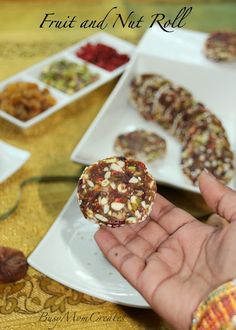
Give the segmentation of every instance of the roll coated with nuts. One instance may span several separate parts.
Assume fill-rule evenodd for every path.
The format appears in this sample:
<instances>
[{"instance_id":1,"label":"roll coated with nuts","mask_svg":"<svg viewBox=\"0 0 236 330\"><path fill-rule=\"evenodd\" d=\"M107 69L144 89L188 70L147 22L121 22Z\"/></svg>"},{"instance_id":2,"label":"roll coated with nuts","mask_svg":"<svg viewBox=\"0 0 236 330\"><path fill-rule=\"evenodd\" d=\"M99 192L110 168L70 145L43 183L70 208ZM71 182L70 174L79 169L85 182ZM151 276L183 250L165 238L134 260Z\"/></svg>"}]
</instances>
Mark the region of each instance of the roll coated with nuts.
<instances>
[{"instance_id":1,"label":"roll coated with nuts","mask_svg":"<svg viewBox=\"0 0 236 330\"><path fill-rule=\"evenodd\" d=\"M101 225L112 227L118 227L127 224L138 223L144 221L150 213L156 192L156 184L153 178L148 172L146 167L142 162L135 160L122 157L111 157L99 161L91 165L85 169L79 180L77 194L81 210L85 218Z\"/></svg>"},{"instance_id":2,"label":"roll coated with nuts","mask_svg":"<svg viewBox=\"0 0 236 330\"><path fill-rule=\"evenodd\" d=\"M138 75L132 79L130 87L130 98L132 104L145 119L157 123L170 132L182 144L181 159L181 167L184 174L194 185L198 185L198 177L203 169L207 169L220 180L227 184L231 180L234 174L234 158L226 132L220 120L212 113L202 103L196 102L191 94L187 89L177 86L160 75L152 74L151 73ZM221 36L220 40L224 40L225 36Z\"/></svg>"}]
</instances>

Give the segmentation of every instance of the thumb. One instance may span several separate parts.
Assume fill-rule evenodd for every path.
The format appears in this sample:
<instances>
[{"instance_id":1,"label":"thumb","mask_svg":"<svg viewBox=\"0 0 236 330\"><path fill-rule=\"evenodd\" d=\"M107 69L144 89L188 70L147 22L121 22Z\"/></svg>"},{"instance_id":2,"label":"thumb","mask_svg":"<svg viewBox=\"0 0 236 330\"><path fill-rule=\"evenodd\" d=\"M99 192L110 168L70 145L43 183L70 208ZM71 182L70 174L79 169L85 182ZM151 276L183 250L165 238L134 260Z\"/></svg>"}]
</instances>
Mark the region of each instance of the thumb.
<instances>
[{"instance_id":1,"label":"thumb","mask_svg":"<svg viewBox=\"0 0 236 330\"><path fill-rule=\"evenodd\" d=\"M210 173L208 171L204 170L199 177L199 187L202 195L208 206L216 213L229 221L232 221L236 219L236 192L219 181Z\"/></svg>"}]
</instances>

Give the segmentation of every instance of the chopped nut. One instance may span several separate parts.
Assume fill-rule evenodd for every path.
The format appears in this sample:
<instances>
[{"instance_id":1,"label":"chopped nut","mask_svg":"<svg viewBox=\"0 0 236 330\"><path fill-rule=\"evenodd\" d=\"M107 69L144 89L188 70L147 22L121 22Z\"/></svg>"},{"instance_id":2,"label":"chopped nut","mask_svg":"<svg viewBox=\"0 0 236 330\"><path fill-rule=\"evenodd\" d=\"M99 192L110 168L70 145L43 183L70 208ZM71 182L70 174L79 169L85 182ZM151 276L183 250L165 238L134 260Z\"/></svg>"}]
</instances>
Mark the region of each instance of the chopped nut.
<instances>
[{"instance_id":1,"label":"chopped nut","mask_svg":"<svg viewBox=\"0 0 236 330\"><path fill-rule=\"evenodd\" d=\"M135 212L135 216L140 217L141 214L140 213L137 209Z\"/></svg>"},{"instance_id":2,"label":"chopped nut","mask_svg":"<svg viewBox=\"0 0 236 330\"><path fill-rule=\"evenodd\" d=\"M107 214L110 208L109 209L109 205L106 204L103 209L104 213Z\"/></svg>"},{"instance_id":3,"label":"chopped nut","mask_svg":"<svg viewBox=\"0 0 236 330\"><path fill-rule=\"evenodd\" d=\"M141 204L145 209L146 205L145 201L142 201Z\"/></svg>"},{"instance_id":4,"label":"chopped nut","mask_svg":"<svg viewBox=\"0 0 236 330\"><path fill-rule=\"evenodd\" d=\"M126 185L122 183L120 184L119 184L117 188L119 192L124 193L127 191L126 186Z\"/></svg>"},{"instance_id":5,"label":"chopped nut","mask_svg":"<svg viewBox=\"0 0 236 330\"><path fill-rule=\"evenodd\" d=\"M91 218L92 216L93 218L93 214L94 214L92 210L91 209L87 209L87 216Z\"/></svg>"},{"instance_id":6,"label":"chopped nut","mask_svg":"<svg viewBox=\"0 0 236 330\"><path fill-rule=\"evenodd\" d=\"M127 222L132 223L136 223L136 218L134 217L128 217L127 220Z\"/></svg>"},{"instance_id":7,"label":"chopped nut","mask_svg":"<svg viewBox=\"0 0 236 330\"><path fill-rule=\"evenodd\" d=\"M112 202L111 204L111 208L116 211L118 211L122 209L123 208L125 204L123 203L116 202Z\"/></svg>"},{"instance_id":8,"label":"chopped nut","mask_svg":"<svg viewBox=\"0 0 236 330\"><path fill-rule=\"evenodd\" d=\"M106 218L103 216L99 214L95 214L95 217L99 220L103 222L108 222L107 218Z\"/></svg>"},{"instance_id":9,"label":"chopped nut","mask_svg":"<svg viewBox=\"0 0 236 330\"><path fill-rule=\"evenodd\" d=\"M107 163L112 163L116 161L118 159L115 157L111 157L113 158L108 158L103 161Z\"/></svg>"},{"instance_id":10,"label":"chopped nut","mask_svg":"<svg viewBox=\"0 0 236 330\"><path fill-rule=\"evenodd\" d=\"M129 183L138 183L138 179L136 177L132 177L129 181Z\"/></svg>"},{"instance_id":11,"label":"chopped nut","mask_svg":"<svg viewBox=\"0 0 236 330\"><path fill-rule=\"evenodd\" d=\"M120 167L124 167L125 164L124 161L118 161L117 163Z\"/></svg>"},{"instance_id":12,"label":"chopped nut","mask_svg":"<svg viewBox=\"0 0 236 330\"><path fill-rule=\"evenodd\" d=\"M92 181L88 180L87 181L87 182L90 187L94 187L94 183Z\"/></svg>"},{"instance_id":13,"label":"chopped nut","mask_svg":"<svg viewBox=\"0 0 236 330\"><path fill-rule=\"evenodd\" d=\"M131 212L132 210L132 206L130 202L128 202L128 208Z\"/></svg>"},{"instance_id":14,"label":"chopped nut","mask_svg":"<svg viewBox=\"0 0 236 330\"><path fill-rule=\"evenodd\" d=\"M108 199L104 197L102 198L100 203L102 204L100 205L104 205L108 203Z\"/></svg>"},{"instance_id":15,"label":"chopped nut","mask_svg":"<svg viewBox=\"0 0 236 330\"><path fill-rule=\"evenodd\" d=\"M110 167L111 170L117 171L121 172L122 170L122 168L118 165L116 163L112 163Z\"/></svg>"},{"instance_id":16,"label":"chopped nut","mask_svg":"<svg viewBox=\"0 0 236 330\"><path fill-rule=\"evenodd\" d=\"M110 185L112 188L112 189L116 189L116 184L113 182L111 182Z\"/></svg>"},{"instance_id":17,"label":"chopped nut","mask_svg":"<svg viewBox=\"0 0 236 330\"><path fill-rule=\"evenodd\" d=\"M111 172L109 171L107 172L106 172L104 177L105 179L109 179L111 175Z\"/></svg>"},{"instance_id":18,"label":"chopped nut","mask_svg":"<svg viewBox=\"0 0 236 330\"><path fill-rule=\"evenodd\" d=\"M105 179L105 181L104 179L101 183L101 185L104 187L109 185L109 181Z\"/></svg>"},{"instance_id":19,"label":"chopped nut","mask_svg":"<svg viewBox=\"0 0 236 330\"><path fill-rule=\"evenodd\" d=\"M141 196L145 193L141 190L138 190L136 193L137 196Z\"/></svg>"}]
</instances>

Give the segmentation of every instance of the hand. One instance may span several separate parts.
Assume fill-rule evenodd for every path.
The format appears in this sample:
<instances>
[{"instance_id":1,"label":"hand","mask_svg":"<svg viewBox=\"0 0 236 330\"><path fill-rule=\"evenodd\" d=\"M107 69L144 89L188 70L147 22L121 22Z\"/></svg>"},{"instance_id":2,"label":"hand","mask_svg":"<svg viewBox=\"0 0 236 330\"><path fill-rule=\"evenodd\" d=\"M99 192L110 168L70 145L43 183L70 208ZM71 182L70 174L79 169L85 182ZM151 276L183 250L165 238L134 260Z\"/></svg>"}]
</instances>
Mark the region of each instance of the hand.
<instances>
[{"instance_id":1,"label":"hand","mask_svg":"<svg viewBox=\"0 0 236 330\"><path fill-rule=\"evenodd\" d=\"M176 207L157 193L150 218L139 224L115 228L100 229L96 232L95 237L97 243L107 258L130 283L133 287L137 289L150 305L155 312L165 319L177 329L182 330L189 329L192 316L198 305L214 288L236 276L236 192L220 183L209 173L203 172L199 179L199 186L204 199L214 212L227 219L231 224L223 228L215 228L200 222L186 212Z\"/></svg>"}]
</instances>

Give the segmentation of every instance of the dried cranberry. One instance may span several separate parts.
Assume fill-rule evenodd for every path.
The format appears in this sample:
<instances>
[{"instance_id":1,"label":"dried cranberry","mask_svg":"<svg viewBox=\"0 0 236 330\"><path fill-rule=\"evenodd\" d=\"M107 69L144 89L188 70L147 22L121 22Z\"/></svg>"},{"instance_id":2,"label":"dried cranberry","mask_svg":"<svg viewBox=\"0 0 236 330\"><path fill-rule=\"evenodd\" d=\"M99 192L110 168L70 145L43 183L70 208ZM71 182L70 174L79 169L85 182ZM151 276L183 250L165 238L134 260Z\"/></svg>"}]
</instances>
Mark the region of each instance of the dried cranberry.
<instances>
[{"instance_id":1,"label":"dried cranberry","mask_svg":"<svg viewBox=\"0 0 236 330\"><path fill-rule=\"evenodd\" d=\"M113 48L109 46L105 45L101 43L93 44L87 43L87 44L81 47L76 53L77 56L104 69L108 71L112 71L129 61L129 56L125 54L120 54Z\"/></svg>"}]
</instances>

